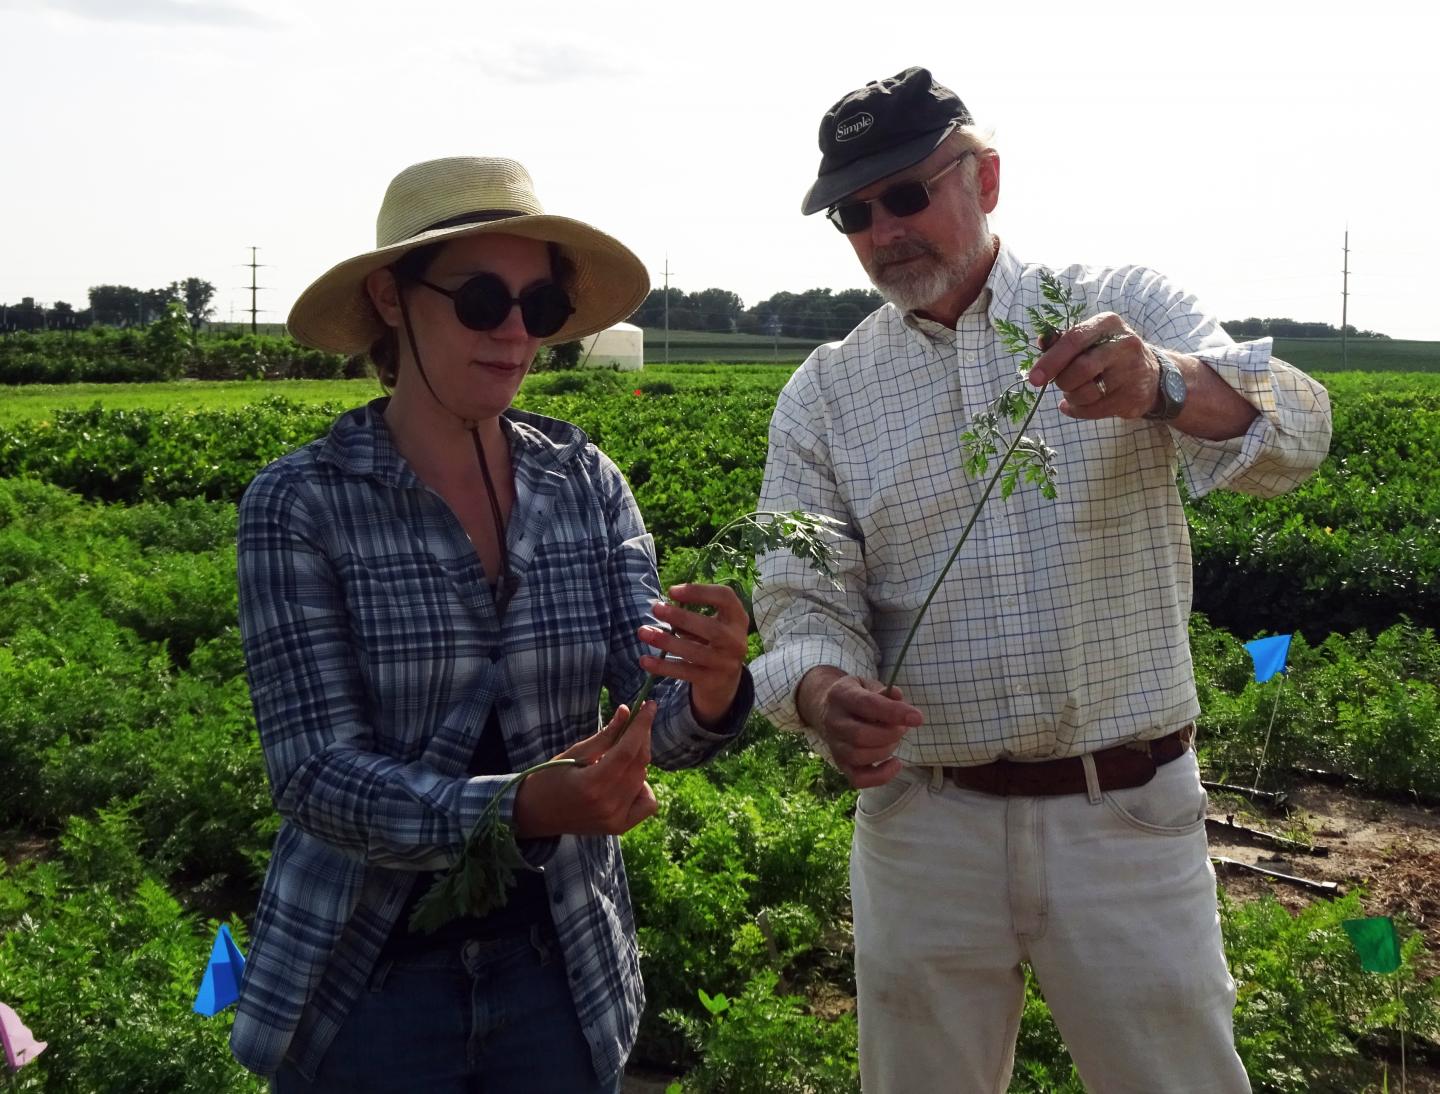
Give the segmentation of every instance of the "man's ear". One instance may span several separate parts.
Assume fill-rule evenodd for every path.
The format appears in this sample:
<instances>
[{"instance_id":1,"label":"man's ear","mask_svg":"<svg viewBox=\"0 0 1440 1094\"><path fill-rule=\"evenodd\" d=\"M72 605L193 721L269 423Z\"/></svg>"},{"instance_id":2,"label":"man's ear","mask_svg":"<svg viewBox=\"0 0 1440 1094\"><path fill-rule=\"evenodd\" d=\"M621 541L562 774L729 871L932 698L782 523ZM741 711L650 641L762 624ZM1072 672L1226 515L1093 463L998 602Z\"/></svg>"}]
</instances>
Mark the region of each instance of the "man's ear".
<instances>
[{"instance_id":1,"label":"man's ear","mask_svg":"<svg viewBox=\"0 0 1440 1094\"><path fill-rule=\"evenodd\" d=\"M401 324L401 314L398 297L398 287L393 273L389 267L383 267L368 274L365 280L365 289L376 311L387 326L398 329Z\"/></svg>"},{"instance_id":2,"label":"man's ear","mask_svg":"<svg viewBox=\"0 0 1440 1094\"><path fill-rule=\"evenodd\" d=\"M977 176L977 191L982 211L987 215L993 212L998 203L1000 191L1000 161L998 153L993 150L987 150L978 155Z\"/></svg>"}]
</instances>

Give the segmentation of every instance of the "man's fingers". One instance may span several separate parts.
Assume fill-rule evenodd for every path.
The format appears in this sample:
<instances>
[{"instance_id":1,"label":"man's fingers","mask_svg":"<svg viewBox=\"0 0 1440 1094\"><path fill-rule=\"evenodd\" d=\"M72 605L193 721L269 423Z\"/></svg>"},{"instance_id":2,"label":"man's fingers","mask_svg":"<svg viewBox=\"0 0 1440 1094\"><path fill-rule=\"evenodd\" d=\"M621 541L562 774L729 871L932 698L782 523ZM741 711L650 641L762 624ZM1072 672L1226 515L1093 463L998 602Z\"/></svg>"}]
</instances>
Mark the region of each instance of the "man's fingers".
<instances>
[{"instance_id":1,"label":"man's fingers","mask_svg":"<svg viewBox=\"0 0 1440 1094\"><path fill-rule=\"evenodd\" d=\"M898 688L887 693L880 681L864 681L851 677L839 682L828 691L825 698L828 707L836 713L850 716L856 720L881 725L896 725L911 727L921 724L923 716L919 710L900 699Z\"/></svg>"},{"instance_id":2,"label":"man's fingers","mask_svg":"<svg viewBox=\"0 0 1440 1094\"><path fill-rule=\"evenodd\" d=\"M1054 340L1039 357L1027 378L1028 382L1037 387L1052 381L1063 391L1070 392L1093 380L1104 368L1104 362L1099 355L1108 352L1107 347L1134 338L1138 339L1119 316L1113 313L1102 313L1080 322Z\"/></svg>"},{"instance_id":3,"label":"man's fingers","mask_svg":"<svg viewBox=\"0 0 1440 1094\"><path fill-rule=\"evenodd\" d=\"M883 762L874 764L854 765L842 764L842 768L853 787L860 789L882 785L892 780L901 771L902 766L899 760L892 757Z\"/></svg>"}]
</instances>

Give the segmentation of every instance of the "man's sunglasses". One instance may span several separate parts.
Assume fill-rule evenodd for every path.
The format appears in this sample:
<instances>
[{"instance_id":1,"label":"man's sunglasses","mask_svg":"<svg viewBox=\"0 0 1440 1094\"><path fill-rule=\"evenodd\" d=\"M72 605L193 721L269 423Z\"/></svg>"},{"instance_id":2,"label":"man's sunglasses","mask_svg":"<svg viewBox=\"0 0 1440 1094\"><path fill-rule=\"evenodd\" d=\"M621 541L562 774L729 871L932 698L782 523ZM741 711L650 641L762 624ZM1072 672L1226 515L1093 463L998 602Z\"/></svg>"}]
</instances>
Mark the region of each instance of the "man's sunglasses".
<instances>
[{"instance_id":1,"label":"man's sunglasses","mask_svg":"<svg viewBox=\"0 0 1440 1094\"><path fill-rule=\"evenodd\" d=\"M963 161L974 150L967 150L933 176L924 180L909 180L895 184L873 199L848 202L836 204L827 211L827 217L841 233L848 235L864 231L870 227L873 219L871 206L877 201L894 217L909 217L926 209L930 203L929 187Z\"/></svg>"},{"instance_id":2,"label":"man's sunglasses","mask_svg":"<svg viewBox=\"0 0 1440 1094\"><path fill-rule=\"evenodd\" d=\"M525 330L533 337L544 338L555 334L575 311L568 293L559 285L552 282L538 285L512 297L509 288L499 276L491 273L481 273L469 279L453 291L420 278L419 283L452 299L457 319L467 328L478 331L490 331L504 323L514 305L519 305Z\"/></svg>"}]
</instances>

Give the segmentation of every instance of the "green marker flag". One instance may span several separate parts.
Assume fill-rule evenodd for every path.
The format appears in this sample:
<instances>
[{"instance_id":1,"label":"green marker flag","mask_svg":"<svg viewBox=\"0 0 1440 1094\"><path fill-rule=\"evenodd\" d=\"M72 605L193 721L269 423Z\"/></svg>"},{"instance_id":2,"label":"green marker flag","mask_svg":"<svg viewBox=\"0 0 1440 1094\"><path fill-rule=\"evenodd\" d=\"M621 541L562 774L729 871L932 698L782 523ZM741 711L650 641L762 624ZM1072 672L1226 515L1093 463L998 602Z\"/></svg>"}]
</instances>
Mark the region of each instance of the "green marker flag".
<instances>
[{"instance_id":1,"label":"green marker flag","mask_svg":"<svg viewBox=\"0 0 1440 1094\"><path fill-rule=\"evenodd\" d=\"M1400 965L1400 945L1394 922L1390 917L1369 917L1369 918L1345 920L1342 924L1361 960L1362 969L1376 973L1388 973L1396 971Z\"/></svg>"}]
</instances>

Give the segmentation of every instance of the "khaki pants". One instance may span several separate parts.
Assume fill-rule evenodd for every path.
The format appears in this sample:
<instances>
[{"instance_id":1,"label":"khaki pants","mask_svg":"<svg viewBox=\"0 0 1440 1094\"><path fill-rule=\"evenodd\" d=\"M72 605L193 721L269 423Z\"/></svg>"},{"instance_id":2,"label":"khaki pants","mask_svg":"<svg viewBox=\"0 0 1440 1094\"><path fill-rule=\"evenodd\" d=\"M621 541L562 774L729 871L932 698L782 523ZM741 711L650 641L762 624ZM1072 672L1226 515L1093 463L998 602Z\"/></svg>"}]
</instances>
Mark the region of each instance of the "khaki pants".
<instances>
[{"instance_id":1,"label":"khaki pants","mask_svg":"<svg viewBox=\"0 0 1440 1094\"><path fill-rule=\"evenodd\" d=\"M1251 1089L1232 1042L1235 990L1221 947L1214 878L1204 831L1205 799L1193 751L1161 767L1146 786L1100 794L1004 798L956 788L931 768L908 768L888 785L860 792L851 862L862 1085L867 1094L1002 1094L1009 1084L1023 999L1022 961L1029 961L1086 1087L1102 1094L1239 1094Z\"/></svg>"}]
</instances>

